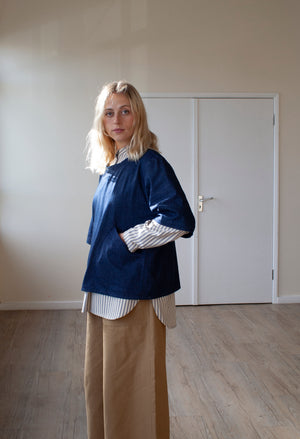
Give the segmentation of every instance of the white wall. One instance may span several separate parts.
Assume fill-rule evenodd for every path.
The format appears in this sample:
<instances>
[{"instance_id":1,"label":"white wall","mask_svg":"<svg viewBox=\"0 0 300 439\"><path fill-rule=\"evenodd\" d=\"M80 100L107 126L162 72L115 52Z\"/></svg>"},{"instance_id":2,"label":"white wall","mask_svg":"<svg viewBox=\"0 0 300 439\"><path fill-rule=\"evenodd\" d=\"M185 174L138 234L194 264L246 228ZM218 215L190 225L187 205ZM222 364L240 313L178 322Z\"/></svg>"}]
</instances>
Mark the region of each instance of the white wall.
<instances>
[{"instance_id":1,"label":"white wall","mask_svg":"<svg viewBox=\"0 0 300 439\"><path fill-rule=\"evenodd\" d=\"M90 205L97 178L84 170L84 138L91 125L95 97L104 82L124 78L134 83L141 92L278 92L280 96L280 214L279 293L281 297L300 294L300 268L299 247L300 199L298 192L300 185L300 154L298 128L300 117L299 101L300 95L299 79L300 3L296 0L188 0L103 0L33 1L0 1L1 112L0 213L1 217L0 248L1 302L46 301L76 301L82 299L80 290L88 249L84 243L90 216Z\"/></svg>"}]
</instances>

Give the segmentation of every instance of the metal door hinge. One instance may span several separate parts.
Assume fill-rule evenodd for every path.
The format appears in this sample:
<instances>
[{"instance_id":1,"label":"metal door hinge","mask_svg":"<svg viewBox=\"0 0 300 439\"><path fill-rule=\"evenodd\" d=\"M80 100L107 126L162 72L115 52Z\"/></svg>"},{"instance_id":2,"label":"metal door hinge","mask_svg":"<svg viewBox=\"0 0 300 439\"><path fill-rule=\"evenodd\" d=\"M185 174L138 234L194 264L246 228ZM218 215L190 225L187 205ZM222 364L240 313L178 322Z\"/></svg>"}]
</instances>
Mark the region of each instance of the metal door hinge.
<instances>
[{"instance_id":1,"label":"metal door hinge","mask_svg":"<svg viewBox=\"0 0 300 439\"><path fill-rule=\"evenodd\" d=\"M276 117L274 113L273 115L273 126L275 126L276 121Z\"/></svg>"},{"instance_id":2,"label":"metal door hinge","mask_svg":"<svg viewBox=\"0 0 300 439\"><path fill-rule=\"evenodd\" d=\"M274 280L274 269L272 269L272 280Z\"/></svg>"}]
</instances>

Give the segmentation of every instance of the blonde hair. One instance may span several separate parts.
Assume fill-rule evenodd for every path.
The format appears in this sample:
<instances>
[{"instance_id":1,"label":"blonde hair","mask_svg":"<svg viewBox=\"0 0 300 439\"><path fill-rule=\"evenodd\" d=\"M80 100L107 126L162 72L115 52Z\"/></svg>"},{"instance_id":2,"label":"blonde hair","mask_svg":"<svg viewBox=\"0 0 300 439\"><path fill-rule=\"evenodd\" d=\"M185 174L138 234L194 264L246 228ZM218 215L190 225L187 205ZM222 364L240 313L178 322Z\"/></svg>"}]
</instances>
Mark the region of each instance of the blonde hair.
<instances>
[{"instance_id":1,"label":"blonde hair","mask_svg":"<svg viewBox=\"0 0 300 439\"><path fill-rule=\"evenodd\" d=\"M145 108L142 99L140 95L134 86L125 81L107 83L102 89L96 100L95 115L92 128L87 135L87 168L94 172L103 174L107 165L109 165L115 157L115 143L113 139L106 134L103 121L104 109L107 98L113 94L123 93L128 98L134 117L134 130L129 147L129 160L133 160L137 161L148 149L152 149L158 151L157 140L156 135L149 130Z\"/></svg>"}]
</instances>

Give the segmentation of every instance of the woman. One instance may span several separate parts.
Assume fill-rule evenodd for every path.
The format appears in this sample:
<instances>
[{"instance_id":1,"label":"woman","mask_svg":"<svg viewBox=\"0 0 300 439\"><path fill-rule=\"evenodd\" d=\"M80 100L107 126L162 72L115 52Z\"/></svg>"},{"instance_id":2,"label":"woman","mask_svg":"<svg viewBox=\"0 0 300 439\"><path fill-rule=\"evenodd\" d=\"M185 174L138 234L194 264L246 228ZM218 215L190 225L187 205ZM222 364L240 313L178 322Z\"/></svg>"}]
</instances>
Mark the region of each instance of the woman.
<instances>
[{"instance_id":1,"label":"woman","mask_svg":"<svg viewBox=\"0 0 300 439\"><path fill-rule=\"evenodd\" d=\"M93 200L92 216L87 241L91 246L82 288L85 293L83 309L88 310L85 368L85 387L88 433L88 439L169 439L169 417L165 359L166 341L166 326L175 327L175 307L174 292L180 288L174 240L181 236L188 237L192 235L195 225L194 218L185 196L172 168L158 151L156 136L149 130L144 106L140 95L132 85L122 80L105 85L97 100L93 127L88 136L88 154L89 168L100 174L98 187Z\"/></svg>"}]
</instances>

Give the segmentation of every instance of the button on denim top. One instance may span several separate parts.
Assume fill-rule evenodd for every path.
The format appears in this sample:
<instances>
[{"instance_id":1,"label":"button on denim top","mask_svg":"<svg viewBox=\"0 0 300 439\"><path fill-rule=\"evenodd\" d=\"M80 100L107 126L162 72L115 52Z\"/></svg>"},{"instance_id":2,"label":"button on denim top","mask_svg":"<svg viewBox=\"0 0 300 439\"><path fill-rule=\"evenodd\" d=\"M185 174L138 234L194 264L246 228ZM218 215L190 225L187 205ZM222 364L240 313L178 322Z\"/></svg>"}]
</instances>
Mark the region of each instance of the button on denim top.
<instances>
[{"instance_id":1,"label":"button on denim top","mask_svg":"<svg viewBox=\"0 0 300 439\"><path fill-rule=\"evenodd\" d=\"M82 286L83 291L98 293L126 299L152 299L170 294L179 289L180 285L176 253L174 241L159 247L141 250L131 253L124 242L120 239L119 233L123 232L138 224L153 219L160 224L180 230L184 230L189 232L185 237L192 236L195 226L195 221L187 200L172 168L166 160L156 151L149 150L137 161L131 161L127 159L118 164L107 167L106 171L99 179L99 183L93 200L92 217L89 229L87 241L90 245L87 267Z\"/></svg>"}]
</instances>

